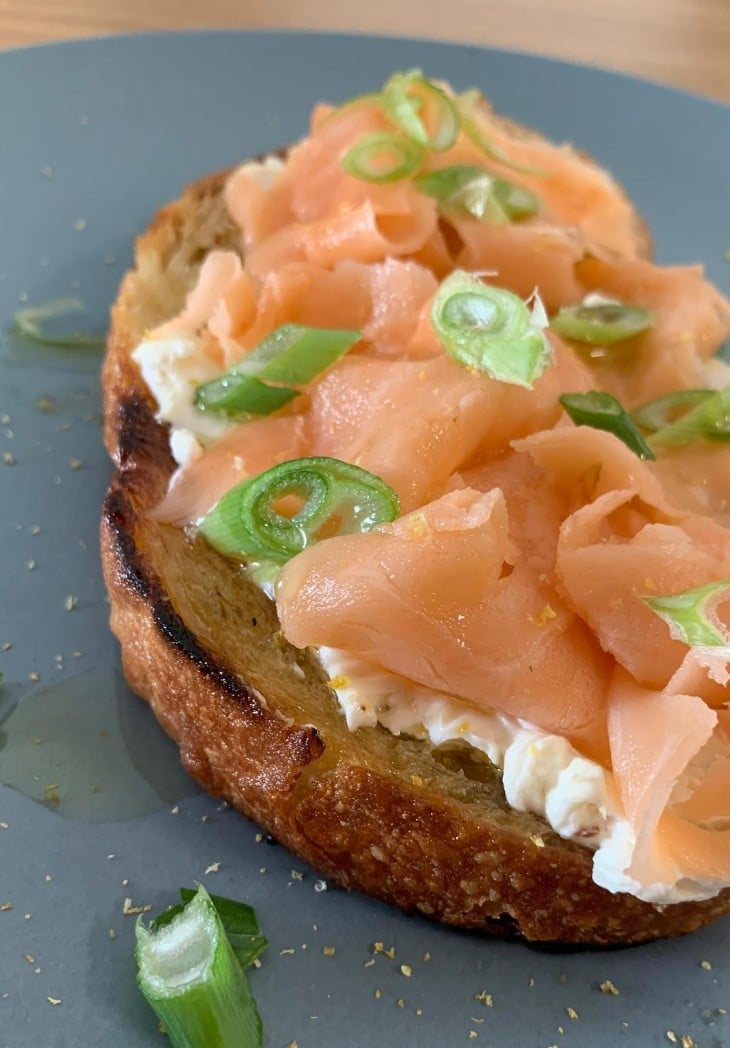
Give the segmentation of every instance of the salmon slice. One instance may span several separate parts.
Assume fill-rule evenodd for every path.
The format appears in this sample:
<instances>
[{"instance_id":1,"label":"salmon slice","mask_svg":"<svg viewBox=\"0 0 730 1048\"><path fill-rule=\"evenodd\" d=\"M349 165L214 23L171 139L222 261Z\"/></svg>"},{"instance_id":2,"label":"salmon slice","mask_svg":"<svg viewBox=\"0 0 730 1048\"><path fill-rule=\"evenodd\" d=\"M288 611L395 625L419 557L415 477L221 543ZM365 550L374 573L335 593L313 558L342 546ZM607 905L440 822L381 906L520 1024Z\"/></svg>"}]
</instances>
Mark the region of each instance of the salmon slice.
<instances>
[{"instance_id":1,"label":"salmon slice","mask_svg":"<svg viewBox=\"0 0 730 1048\"><path fill-rule=\"evenodd\" d=\"M721 442L697 441L679 448L657 448L657 460L652 467L652 471L659 480L668 499L675 505L691 513L711 517L720 524L730 528L730 445Z\"/></svg>"},{"instance_id":2,"label":"salmon slice","mask_svg":"<svg viewBox=\"0 0 730 1048\"><path fill-rule=\"evenodd\" d=\"M260 473L280 463L305 455L307 446L305 425L303 416L290 416L261 418L231 429L222 439L176 473L167 495L151 514L153 518L162 522L183 526L198 522L225 493L242 480Z\"/></svg>"},{"instance_id":3,"label":"salmon slice","mask_svg":"<svg viewBox=\"0 0 730 1048\"><path fill-rule=\"evenodd\" d=\"M730 335L730 301L704 278L702 266L659 267L644 261L611 263L594 257L581 260L576 266L576 276L587 293L596 291L645 308L652 314L653 325L644 333L604 350L597 348L586 351L585 356L591 361L597 387L611 392L629 409L664 394L683 388L706 387L705 364Z\"/></svg>"},{"instance_id":4,"label":"salmon slice","mask_svg":"<svg viewBox=\"0 0 730 1048\"><path fill-rule=\"evenodd\" d=\"M656 514L631 491L610 491L568 517L562 526L557 551L557 573L572 608L584 619L605 649L644 686L663 689L678 670L688 650L687 645L670 637L666 623L645 604L641 597L679 593L714 580L726 579L730 570L730 548L718 549L712 534L700 534L685 523L672 524L655 522Z\"/></svg>"},{"instance_id":5,"label":"salmon slice","mask_svg":"<svg viewBox=\"0 0 730 1048\"><path fill-rule=\"evenodd\" d=\"M609 692L607 717L613 772L626 817L633 830L635 841L628 874L641 884L674 883L683 876L730 878L730 852L727 835L699 831L686 820L664 813L676 782L694 758L711 738L717 723L717 715L695 696L675 695L649 690L633 681L625 671L617 670ZM703 853L697 846L700 842L710 847Z\"/></svg>"},{"instance_id":6,"label":"salmon slice","mask_svg":"<svg viewBox=\"0 0 730 1048\"><path fill-rule=\"evenodd\" d=\"M506 446L509 441L539 424L550 425L556 418L555 379L550 368L531 390L505 384L466 369L443 354L423 361L389 361L353 356L347 357L311 389L310 436L313 453L341 458L379 475L399 493L404 511L414 508L441 494L449 476L477 455Z\"/></svg>"},{"instance_id":7,"label":"salmon slice","mask_svg":"<svg viewBox=\"0 0 730 1048\"><path fill-rule=\"evenodd\" d=\"M151 337L161 339L180 334L196 333L208 324L212 317L216 316L220 325L224 325L224 311L228 309L228 297L231 291L243 292L244 304L235 307L239 312L248 313L248 296L246 292L248 281L244 278L241 260L237 253L232 251L214 250L207 255L201 267L195 287L188 294L185 305L181 313L154 330Z\"/></svg>"},{"instance_id":8,"label":"salmon slice","mask_svg":"<svg viewBox=\"0 0 730 1048\"><path fill-rule=\"evenodd\" d=\"M518 556L510 540L505 498L499 490L483 493L467 488L452 492L393 523L369 533L337 537L306 549L283 567L277 585L277 609L285 636L296 646L325 645L340 648L420 684L457 696L478 708L495 708L562 735L595 758L605 757L605 695L611 665L581 621L564 606L549 585L527 566L512 563Z\"/></svg>"}]
</instances>

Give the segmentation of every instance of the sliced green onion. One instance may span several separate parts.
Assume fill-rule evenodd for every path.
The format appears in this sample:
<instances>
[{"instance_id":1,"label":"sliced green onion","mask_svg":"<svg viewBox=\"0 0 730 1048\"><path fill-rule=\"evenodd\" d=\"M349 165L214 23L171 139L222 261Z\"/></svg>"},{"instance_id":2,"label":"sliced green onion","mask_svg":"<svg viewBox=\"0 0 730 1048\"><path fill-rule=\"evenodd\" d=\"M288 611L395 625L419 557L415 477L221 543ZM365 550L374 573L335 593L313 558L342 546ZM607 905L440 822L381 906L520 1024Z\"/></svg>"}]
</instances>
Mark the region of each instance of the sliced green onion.
<instances>
[{"instance_id":1,"label":"sliced green onion","mask_svg":"<svg viewBox=\"0 0 730 1048\"><path fill-rule=\"evenodd\" d=\"M209 895L211 900L223 925L226 935L241 966L245 969L267 948L268 942L262 934L254 909L249 905L217 895ZM184 910L186 904L192 901L196 894L195 890L181 887L180 892L182 903L171 907L160 915L153 923L153 930L157 931L169 924L171 920Z\"/></svg>"},{"instance_id":2,"label":"sliced green onion","mask_svg":"<svg viewBox=\"0 0 730 1048\"><path fill-rule=\"evenodd\" d=\"M432 302L431 321L440 341L448 353L462 364L487 373L496 380L529 388L551 363L551 350L543 329L547 321L539 299L532 308L519 297L505 290L488 286L472 275L463 271L455 271L441 284Z\"/></svg>"},{"instance_id":3,"label":"sliced green onion","mask_svg":"<svg viewBox=\"0 0 730 1048\"><path fill-rule=\"evenodd\" d=\"M591 391L587 393L565 394L559 397L560 402L566 412L576 425L585 425L612 433L621 440L641 459L654 460L655 455L639 432L634 422L617 399L606 392Z\"/></svg>"},{"instance_id":4,"label":"sliced green onion","mask_svg":"<svg viewBox=\"0 0 730 1048\"><path fill-rule=\"evenodd\" d=\"M141 919L136 924L136 953L138 986L164 1026L173 1048L259 1048L262 1041L262 1023L244 972L227 938L221 918L205 888L201 886L182 910L160 927L147 927Z\"/></svg>"},{"instance_id":5,"label":"sliced green onion","mask_svg":"<svg viewBox=\"0 0 730 1048\"><path fill-rule=\"evenodd\" d=\"M195 393L195 404L201 410L218 412L228 415L252 414L265 415L277 410L296 397L298 392L288 386L306 384L335 363L359 340L361 332L354 330L324 329L288 324L277 329L225 375L198 386Z\"/></svg>"},{"instance_id":6,"label":"sliced green onion","mask_svg":"<svg viewBox=\"0 0 730 1048\"><path fill-rule=\"evenodd\" d=\"M374 132L360 138L341 159L341 166L345 172L359 179L378 184L389 183L407 178L416 172L422 166L425 156L423 148L415 142L401 134L388 132Z\"/></svg>"},{"instance_id":7,"label":"sliced green onion","mask_svg":"<svg viewBox=\"0 0 730 1048\"><path fill-rule=\"evenodd\" d=\"M87 315L86 306L77 298L63 298L49 301L40 306L24 308L16 311L14 318L16 329L23 336L43 344L70 348L103 347L106 341L105 334L79 330L73 327L66 331L64 322L72 318Z\"/></svg>"},{"instance_id":8,"label":"sliced green onion","mask_svg":"<svg viewBox=\"0 0 730 1048\"><path fill-rule=\"evenodd\" d=\"M382 94L382 102L385 113L396 124L418 145L437 151L445 151L453 145L459 133L459 117L455 106L445 91L423 76L419 69L404 73L395 73L385 84Z\"/></svg>"},{"instance_id":9,"label":"sliced green onion","mask_svg":"<svg viewBox=\"0 0 730 1048\"><path fill-rule=\"evenodd\" d=\"M673 423L686 414L689 410L713 395L713 390L707 389L687 389L664 395L642 405L631 412L632 418L643 430L652 433Z\"/></svg>"},{"instance_id":10,"label":"sliced green onion","mask_svg":"<svg viewBox=\"0 0 730 1048\"><path fill-rule=\"evenodd\" d=\"M373 474L354 465L326 457L308 457L283 463L238 485L224 495L200 523L200 531L211 544L223 554L243 558L267 558L282 563L322 537L359 531L363 532L396 518L400 511L398 496L385 482ZM291 517L277 511L275 503L292 495L303 503Z\"/></svg>"},{"instance_id":11,"label":"sliced green onion","mask_svg":"<svg viewBox=\"0 0 730 1048\"><path fill-rule=\"evenodd\" d=\"M647 605L668 624L671 637L693 647L716 648L726 648L730 658L730 638L715 612L716 605L730 596L730 579L711 583L673 595L641 598Z\"/></svg>"},{"instance_id":12,"label":"sliced green onion","mask_svg":"<svg viewBox=\"0 0 730 1048\"><path fill-rule=\"evenodd\" d=\"M519 172L535 176L543 176L548 172L530 165L524 165L510 159L503 149L493 142L483 128L479 119L479 107L483 99L482 93L476 89L471 89L456 96L455 103L460 122L461 130L471 141L489 157L504 166Z\"/></svg>"},{"instance_id":13,"label":"sliced green onion","mask_svg":"<svg viewBox=\"0 0 730 1048\"><path fill-rule=\"evenodd\" d=\"M598 304L586 304L562 308L551 320L551 328L562 337L592 345L611 345L632 338L648 329L652 323L651 313L642 307L610 302L605 302Z\"/></svg>"},{"instance_id":14,"label":"sliced green onion","mask_svg":"<svg viewBox=\"0 0 730 1048\"><path fill-rule=\"evenodd\" d=\"M478 219L498 224L530 217L536 213L540 205L540 198L529 189L492 175L477 166L468 164L457 164L419 175L414 180L417 187L423 192L437 199L443 211L463 211Z\"/></svg>"},{"instance_id":15,"label":"sliced green onion","mask_svg":"<svg viewBox=\"0 0 730 1048\"><path fill-rule=\"evenodd\" d=\"M669 423L656 431L650 438L652 445L682 445L698 440L721 441L730 441L730 386L707 395L677 420Z\"/></svg>"}]
</instances>

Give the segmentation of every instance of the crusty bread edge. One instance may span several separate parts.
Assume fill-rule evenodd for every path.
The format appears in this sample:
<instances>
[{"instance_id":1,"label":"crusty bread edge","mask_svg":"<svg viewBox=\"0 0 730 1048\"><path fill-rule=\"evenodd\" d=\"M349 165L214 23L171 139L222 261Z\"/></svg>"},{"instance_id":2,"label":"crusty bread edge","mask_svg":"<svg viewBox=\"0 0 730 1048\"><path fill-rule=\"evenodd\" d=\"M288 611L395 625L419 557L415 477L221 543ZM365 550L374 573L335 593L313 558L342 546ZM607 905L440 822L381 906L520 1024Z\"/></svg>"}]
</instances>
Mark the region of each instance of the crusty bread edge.
<instances>
[{"instance_id":1,"label":"crusty bread edge","mask_svg":"<svg viewBox=\"0 0 730 1048\"><path fill-rule=\"evenodd\" d=\"M102 562L111 605L111 627L120 641L125 674L132 688L149 703L163 727L179 746L184 767L211 793L253 819L296 854L343 887L358 889L409 911L491 934L547 942L621 945L689 932L730 911L730 888L709 901L658 908L626 895L612 895L593 884L589 849L554 841L546 826L545 839L484 820L472 807L401 775L358 760L333 758L316 725L300 723L269 694L262 694L203 644L176 611L175 593L167 592L142 537L151 525L146 513L165 489L172 468L166 428L154 420L154 406L129 356L139 336L133 317L144 312L144 268L166 256L198 209L221 193L223 173L194 183L179 201L163 209L137 244L137 265L125 280L114 308L103 379L106 442L116 467L105 502L101 525Z\"/></svg>"}]
</instances>

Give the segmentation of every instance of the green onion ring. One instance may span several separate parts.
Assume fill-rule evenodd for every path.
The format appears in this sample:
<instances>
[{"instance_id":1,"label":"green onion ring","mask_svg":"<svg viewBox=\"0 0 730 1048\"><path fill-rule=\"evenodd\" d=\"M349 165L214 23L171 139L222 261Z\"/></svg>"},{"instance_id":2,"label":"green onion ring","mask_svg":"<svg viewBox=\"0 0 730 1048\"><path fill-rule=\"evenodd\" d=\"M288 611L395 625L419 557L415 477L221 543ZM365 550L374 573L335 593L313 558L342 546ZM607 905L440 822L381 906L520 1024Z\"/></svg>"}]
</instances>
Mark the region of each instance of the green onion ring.
<instances>
[{"instance_id":1,"label":"green onion ring","mask_svg":"<svg viewBox=\"0 0 730 1048\"><path fill-rule=\"evenodd\" d=\"M382 102L385 113L397 125L418 145L438 152L447 150L455 143L459 130L459 119L456 108L446 92L422 75L418 69L405 73L395 73L386 83L382 92Z\"/></svg>"},{"instance_id":2,"label":"green onion ring","mask_svg":"<svg viewBox=\"0 0 730 1048\"><path fill-rule=\"evenodd\" d=\"M415 173L423 165L425 154L422 147L404 135L391 132L374 132L359 139L341 159L341 167L348 175L376 184L390 183L404 179Z\"/></svg>"},{"instance_id":3,"label":"green onion ring","mask_svg":"<svg viewBox=\"0 0 730 1048\"><path fill-rule=\"evenodd\" d=\"M492 175L478 166L469 164L456 164L418 175L414 181L418 189L439 201L440 209L445 212L462 211L478 219L499 224L531 217L540 207L540 198L529 189Z\"/></svg>"},{"instance_id":4,"label":"green onion ring","mask_svg":"<svg viewBox=\"0 0 730 1048\"><path fill-rule=\"evenodd\" d=\"M687 389L664 395L642 405L631 412L632 418L646 432L653 433L677 421L690 410L714 394L712 389Z\"/></svg>"},{"instance_id":5,"label":"green onion ring","mask_svg":"<svg viewBox=\"0 0 730 1048\"><path fill-rule=\"evenodd\" d=\"M247 414L266 415L282 408L299 394L292 386L301 386L311 381L334 364L360 339L361 332L357 330L325 329L286 324L276 330L263 341L226 374L198 386L195 392L195 404L201 411L210 411L232 416Z\"/></svg>"},{"instance_id":6,"label":"green onion ring","mask_svg":"<svg viewBox=\"0 0 730 1048\"><path fill-rule=\"evenodd\" d=\"M646 331L652 324L651 314L643 307L610 302L593 305L584 304L562 308L551 320L551 328L559 335L570 340L593 345L611 345L634 337Z\"/></svg>"},{"instance_id":7,"label":"green onion ring","mask_svg":"<svg viewBox=\"0 0 730 1048\"><path fill-rule=\"evenodd\" d=\"M383 480L360 467L328 457L308 457L285 462L241 483L225 494L199 524L200 532L222 554L240 558L265 558L283 562L318 540L319 533L336 519L339 534L368 531L379 525L396 519L400 512L399 497ZM295 496L303 500L301 508L290 517L278 512L274 503L289 496Z\"/></svg>"},{"instance_id":8,"label":"green onion ring","mask_svg":"<svg viewBox=\"0 0 730 1048\"><path fill-rule=\"evenodd\" d=\"M682 445L698 440L725 442L730 441L730 385L713 392L701 400L681 417L654 432L650 439L651 445Z\"/></svg>"},{"instance_id":9,"label":"green onion ring","mask_svg":"<svg viewBox=\"0 0 730 1048\"><path fill-rule=\"evenodd\" d=\"M584 425L611 433L619 439L641 459L654 460L655 455L640 433L630 416L616 398L606 392L592 391L587 393L566 394L559 396L559 402L576 425Z\"/></svg>"},{"instance_id":10,"label":"green onion ring","mask_svg":"<svg viewBox=\"0 0 730 1048\"><path fill-rule=\"evenodd\" d=\"M485 372L496 380L529 388L551 363L551 351L537 310L509 291L485 285L477 278L463 271L455 271L440 286L431 305L431 319L434 329L446 351L461 364Z\"/></svg>"}]
</instances>

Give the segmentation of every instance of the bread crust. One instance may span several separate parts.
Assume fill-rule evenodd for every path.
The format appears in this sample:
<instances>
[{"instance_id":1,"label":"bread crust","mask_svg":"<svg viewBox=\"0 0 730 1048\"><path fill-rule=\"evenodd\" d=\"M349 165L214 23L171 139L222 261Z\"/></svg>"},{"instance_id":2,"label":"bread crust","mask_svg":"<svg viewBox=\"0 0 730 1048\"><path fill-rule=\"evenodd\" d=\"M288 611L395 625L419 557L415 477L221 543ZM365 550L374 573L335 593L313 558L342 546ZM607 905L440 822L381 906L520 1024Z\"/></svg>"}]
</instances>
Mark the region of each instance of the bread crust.
<instances>
[{"instance_id":1,"label":"bread crust","mask_svg":"<svg viewBox=\"0 0 730 1048\"><path fill-rule=\"evenodd\" d=\"M709 901L658 908L624 894L612 895L591 881L591 851L558 837L541 818L508 809L498 772L480 754L394 737L379 727L350 733L314 655L294 649L280 636L274 607L245 576L203 542L149 518L149 511L165 493L174 464L169 452L167 427L154 420L154 403L129 355L146 330L178 311L204 254L213 247L239 247L239 239L220 198L225 172L193 184L177 202L161 210L137 245L135 269L126 276L113 311L108 350L103 369L105 440L115 466L101 521L101 555L111 606L111 627L120 641L125 676L178 745L183 765L209 793L226 800L331 880L447 923L497 935L543 942L625 944L689 932L730 911L730 888Z\"/></svg>"}]
</instances>

